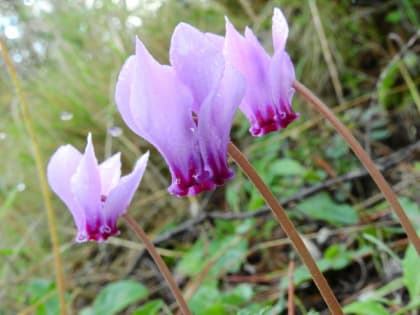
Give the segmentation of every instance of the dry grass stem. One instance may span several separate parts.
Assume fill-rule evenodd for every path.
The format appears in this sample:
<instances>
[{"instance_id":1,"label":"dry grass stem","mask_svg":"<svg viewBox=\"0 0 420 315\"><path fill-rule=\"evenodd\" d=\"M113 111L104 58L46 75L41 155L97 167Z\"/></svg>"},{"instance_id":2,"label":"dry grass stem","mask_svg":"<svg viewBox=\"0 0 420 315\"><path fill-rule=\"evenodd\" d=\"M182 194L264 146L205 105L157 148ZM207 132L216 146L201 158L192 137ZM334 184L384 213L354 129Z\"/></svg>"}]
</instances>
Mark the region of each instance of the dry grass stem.
<instances>
[{"instance_id":1,"label":"dry grass stem","mask_svg":"<svg viewBox=\"0 0 420 315\"><path fill-rule=\"evenodd\" d=\"M0 48L13 85L19 100L20 108L23 120L27 130L32 146L33 154L40 183L41 190L44 203L47 212L47 216L50 236L54 257L54 261L57 289L58 291L61 315L67 315L67 308L65 300L65 292L64 277L62 267L61 255L60 255L56 221L51 201L50 191L48 187L45 171L45 167L35 129L33 125L31 116L29 111L29 107L24 94L23 89L15 68L11 60L5 41L0 36Z\"/></svg>"}]
</instances>

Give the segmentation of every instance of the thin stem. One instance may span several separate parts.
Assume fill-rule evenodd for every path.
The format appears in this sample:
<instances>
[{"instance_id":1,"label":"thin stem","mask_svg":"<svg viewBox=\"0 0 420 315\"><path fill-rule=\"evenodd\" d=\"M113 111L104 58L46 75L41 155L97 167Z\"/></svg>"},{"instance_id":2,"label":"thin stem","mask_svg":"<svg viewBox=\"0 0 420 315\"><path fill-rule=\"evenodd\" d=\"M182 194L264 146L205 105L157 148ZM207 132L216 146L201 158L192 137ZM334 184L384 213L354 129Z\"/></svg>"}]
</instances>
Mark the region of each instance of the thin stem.
<instances>
[{"instance_id":1,"label":"thin stem","mask_svg":"<svg viewBox=\"0 0 420 315\"><path fill-rule=\"evenodd\" d=\"M183 296L179 288L172 277L170 271L161 257L158 253L155 247L139 224L127 213L122 216L133 230L138 237L144 244L149 253L167 282L181 310L184 315L192 315Z\"/></svg>"},{"instance_id":2,"label":"thin stem","mask_svg":"<svg viewBox=\"0 0 420 315\"><path fill-rule=\"evenodd\" d=\"M343 311L327 281L317 266L313 258L309 252L299 234L291 221L288 217L285 211L271 191L247 159L237 147L231 142L228 147L228 151L233 160L236 162L252 183L258 190L272 211L284 231L290 240L296 251L312 276L313 281L317 286L332 315L342 315Z\"/></svg>"},{"instance_id":3,"label":"thin stem","mask_svg":"<svg viewBox=\"0 0 420 315\"><path fill-rule=\"evenodd\" d=\"M295 81L293 85L296 90L318 111L327 119L342 136L365 167L383 194L385 198L389 203L397 216L410 241L414 246L419 256L420 254L420 240L415 230L397 199L397 197L390 186L379 171L369 156L349 130L334 114L327 106L302 84L296 81Z\"/></svg>"},{"instance_id":4,"label":"thin stem","mask_svg":"<svg viewBox=\"0 0 420 315\"><path fill-rule=\"evenodd\" d=\"M44 164L38 140L29 110L29 107L25 97L21 83L10 57L5 41L0 36L0 49L17 95L19 100L21 114L32 144L33 154L39 179L44 203L46 210L50 236L53 252L56 281L59 299L61 314L64 315L68 314L65 299L65 294L64 277L62 269L62 261L60 255L56 221L51 202L51 197L46 178L44 168Z\"/></svg>"},{"instance_id":5,"label":"thin stem","mask_svg":"<svg viewBox=\"0 0 420 315\"><path fill-rule=\"evenodd\" d=\"M327 65L328 71L329 71L335 93L339 102L341 103L343 99L343 93L339 78L337 69L332 56L330 48L328 44L328 40L324 30L315 0L309 0L309 6L313 20L314 25L320 42L324 59Z\"/></svg>"}]
</instances>

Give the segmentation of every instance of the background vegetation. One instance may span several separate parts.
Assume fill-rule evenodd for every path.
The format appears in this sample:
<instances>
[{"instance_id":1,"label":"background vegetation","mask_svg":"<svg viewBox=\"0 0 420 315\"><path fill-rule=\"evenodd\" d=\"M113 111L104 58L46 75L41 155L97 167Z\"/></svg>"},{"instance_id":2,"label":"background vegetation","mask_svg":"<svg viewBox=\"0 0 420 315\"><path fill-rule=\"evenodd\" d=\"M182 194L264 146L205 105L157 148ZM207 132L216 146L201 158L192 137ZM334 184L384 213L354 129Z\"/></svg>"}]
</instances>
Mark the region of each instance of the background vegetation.
<instances>
[{"instance_id":1,"label":"background vegetation","mask_svg":"<svg viewBox=\"0 0 420 315\"><path fill-rule=\"evenodd\" d=\"M0 2L0 35L5 37L21 78L46 158L61 144L70 143L82 151L88 131L92 132L98 157L102 159L117 151L122 151L124 169L128 171L141 152L152 150L150 165L130 211L156 242L195 314L281 314L285 312L291 262L297 262L293 270L297 311L303 314L325 314L325 307L307 272L301 266L282 231L266 210L263 200L238 170L235 178L226 186L194 198L180 199L168 196L169 173L160 155L125 127L115 107L113 96L116 77L125 58L133 52L134 35L138 34L160 61L167 62L170 35L177 22L185 21L207 31L223 34L226 14L239 29L250 25L267 48L271 50L271 17L274 6L282 7L287 17L291 28L287 48L296 66L297 78L324 99L351 129L382 168L415 226L420 230L419 183L420 171L419 154L420 102L418 96L420 66L419 57L420 1L319 1L178 0L122 1L7 0ZM259 139L252 138L247 132L248 124L241 113L237 113L231 139L239 145L285 205L348 314L415 314L420 309L419 260L391 211L342 139L314 112L296 96L292 104L302 117L287 129ZM58 314L58 305L47 222L28 139L19 114L17 99L4 65L0 59L0 314ZM67 290L68 303L75 314L171 314L175 305L168 289L149 257L143 253L133 234L121 223L121 235L102 244L74 244L75 229L69 213L58 199L54 198Z\"/></svg>"}]
</instances>

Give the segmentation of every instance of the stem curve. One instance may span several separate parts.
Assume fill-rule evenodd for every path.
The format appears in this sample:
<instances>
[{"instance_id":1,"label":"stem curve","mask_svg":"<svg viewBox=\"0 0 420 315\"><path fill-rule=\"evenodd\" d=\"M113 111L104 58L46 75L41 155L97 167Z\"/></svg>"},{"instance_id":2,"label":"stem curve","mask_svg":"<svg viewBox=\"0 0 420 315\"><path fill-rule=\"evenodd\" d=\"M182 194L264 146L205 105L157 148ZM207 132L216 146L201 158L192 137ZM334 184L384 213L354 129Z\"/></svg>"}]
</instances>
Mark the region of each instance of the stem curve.
<instances>
[{"instance_id":1,"label":"stem curve","mask_svg":"<svg viewBox=\"0 0 420 315\"><path fill-rule=\"evenodd\" d=\"M330 311L334 315L342 315L343 313L341 307L328 283L316 264L314 260L292 222L288 217L284 209L245 156L231 141L228 146L228 150L229 154L246 175L251 182L258 190L272 211L272 212L282 228L290 240L297 253L309 271L313 279Z\"/></svg>"},{"instance_id":2,"label":"stem curve","mask_svg":"<svg viewBox=\"0 0 420 315\"><path fill-rule=\"evenodd\" d=\"M420 256L420 240L414 228L400 204L393 190L383 176L379 171L372 160L350 131L321 100L314 95L311 91L298 81L295 81L292 86L325 118L331 123L336 130L343 137L360 161L364 166L386 199L397 216L410 241L414 246L419 256Z\"/></svg>"},{"instance_id":3,"label":"stem curve","mask_svg":"<svg viewBox=\"0 0 420 315\"><path fill-rule=\"evenodd\" d=\"M181 291L175 282L168 268L163 260L157 251L155 247L139 224L127 213L122 216L125 220L129 226L135 233L139 239L143 242L147 250L153 259L160 271L164 277L176 300L181 310L184 315L190 315L192 314L189 309L185 300L182 295Z\"/></svg>"}]
</instances>

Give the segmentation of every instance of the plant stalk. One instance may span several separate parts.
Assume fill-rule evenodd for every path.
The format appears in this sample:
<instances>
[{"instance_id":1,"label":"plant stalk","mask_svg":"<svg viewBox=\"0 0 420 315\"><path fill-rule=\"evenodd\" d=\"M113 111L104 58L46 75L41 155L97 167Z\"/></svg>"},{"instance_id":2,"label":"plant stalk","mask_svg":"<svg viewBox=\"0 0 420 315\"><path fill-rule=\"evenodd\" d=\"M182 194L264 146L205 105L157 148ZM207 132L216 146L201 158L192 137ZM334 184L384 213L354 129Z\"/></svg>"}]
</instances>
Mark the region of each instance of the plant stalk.
<instances>
[{"instance_id":1,"label":"plant stalk","mask_svg":"<svg viewBox=\"0 0 420 315\"><path fill-rule=\"evenodd\" d=\"M228 148L228 151L233 160L234 160L246 175L254 186L256 187L272 211L274 215L291 242L302 261L309 271L313 279L330 311L334 315L342 315L343 311L327 281L317 266L316 263L311 255L293 224L287 215L285 211L271 191L241 151L230 141Z\"/></svg>"},{"instance_id":2,"label":"plant stalk","mask_svg":"<svg viewBox=\"0 0 420 315\"><path fill-rule=\"evenodd\" d=\"M25 97L21 82L19 78L16 70L12 62L5 42L1 36L0 39L0 49L14 87L19 100L20 108L23 120L32 144L33 154L40 183L42 195L47 214L47 217L54 258L54 262L56 282L59 297L60 309L60 315L68 315L65 299L65 292L64 277L62 269L62 264L61 255L60 255L56 221L51 201L51 197L46 178L44 164L38 140L29 110L29 107Z\"/></svg>"},{"instance_id":3,"label":"plant stalk","mask_svg":"<svg viewBox=\"0 0 420 315\"><path fill-rule=\"evenodd\" d=\"M144 244L147 250L153 259L162 274L167 282L181 310L184 315L190 315L192 314L188 307L186 302L182 295L181 291L175 282L168 268L163 260L157 251L155 247L139 224L127 213L122 216L130 227Z\"/></svg>"},{"instance_id":4,"label":"plant stalk","mask_svg":"<svg viewBox=\"0 0 420 315\"><path fill-rule=\"evenodd\" d=\"M420 240L413 226L405 213L398 200L395 193L379 171L370 157L355 138L350 131L335 115L326 105L301 83L295 81L292 86L325 118L333 125L337 132L341 134L342 136L365 167L369 173L397 216L410 241L414 246L419 256L420 256Z\"/></svg>"}]
</instances>

